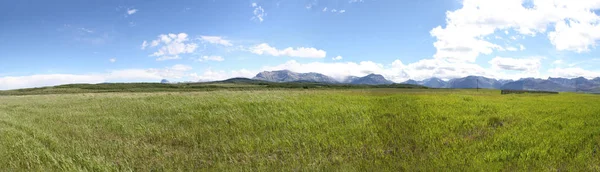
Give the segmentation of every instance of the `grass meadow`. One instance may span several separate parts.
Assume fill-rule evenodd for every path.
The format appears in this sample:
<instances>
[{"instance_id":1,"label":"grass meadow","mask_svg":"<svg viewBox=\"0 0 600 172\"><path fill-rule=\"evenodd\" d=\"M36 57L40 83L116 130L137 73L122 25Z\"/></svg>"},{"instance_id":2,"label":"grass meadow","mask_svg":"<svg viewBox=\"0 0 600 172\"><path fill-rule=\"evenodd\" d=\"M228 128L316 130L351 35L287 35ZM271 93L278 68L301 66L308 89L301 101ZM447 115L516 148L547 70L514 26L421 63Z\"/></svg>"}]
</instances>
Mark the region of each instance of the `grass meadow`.
<instances>
[{"instance_id":1,"label":"grass meadow","mask_svg":"<svg viewBox=\"0 0 600 172\"><path fill-rule=\"evenodd\" d=\"M600 96L569 93L553 95L500 95L500 90L457 90L377 89L343 90L282 89L276 90L134 93L88 93L12 96L0 96L0 168L9 171L207 171L510 171L600 171Z\"/></svg>"}]
</instances>

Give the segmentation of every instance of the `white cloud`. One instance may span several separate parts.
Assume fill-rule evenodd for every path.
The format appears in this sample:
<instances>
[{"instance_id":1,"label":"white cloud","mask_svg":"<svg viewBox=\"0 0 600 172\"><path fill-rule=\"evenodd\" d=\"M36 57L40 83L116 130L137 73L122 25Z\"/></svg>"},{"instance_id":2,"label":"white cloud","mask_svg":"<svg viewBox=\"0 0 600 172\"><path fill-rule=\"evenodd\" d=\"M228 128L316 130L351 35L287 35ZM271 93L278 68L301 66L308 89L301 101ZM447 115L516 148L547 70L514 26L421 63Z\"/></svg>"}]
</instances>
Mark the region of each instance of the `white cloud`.
<instances>
[{"instance_id":1,"label":"white cloud","mask_svg":"<svg viewBox=\"0 0 600 172\"><path fill-rule=\"evenodd\" d=\"M208 61L224 61L225 59L223 57L219 56L203 56L197 59L195 60L199 62Z\"/></svg>"},{"instance_id":2,"label":"white cloud","mask_svg":"<svg viewBox=\"0 0 600 172\"><path fill-rule=\"evenodd\" d=\"M333 60L341 60L344 58L341 56L337 56L333 58L331 59Z\"/></svg>"},{"instance_id":3,"label":"white cloud","mask_svg":"<svg viewBox=\"0 0 600 172\"><path fill-rule=\"evenodd\" d=\"M514 47L506 47L505 49L508 51L517 51L518 49Z\"/></svg>"},{"instance_id":4,"label":"white cloud","mask_svg":"<svg viewBox=\"0 0 600 172\"><path fill-rule=\"evenodd\" d=\"M177 55L175 56L160 56L160 57L155 60L157 61L161 61L174 60L181 59L181 57Z\"/></svg>"},{"instance_id":5,"label":"white cloud","mask_svg":"<svg viewBox=\"0 0 600 172\"><path fill-rule=\"evenodd\" d=\"M263 6L259 6L255 3L252 3L252 7L254 8L253 12L254 16L250 19L254 20L258 20L259 22L263 22L265 16L267 16L267 12L266 14L265 11L262 7Z\"/></svg>"},{"instance_id":6,"label":"white cloud","mask_svg":"<svg viewBox=\"0 0 600 172\"><path fill-rule=\"evenodd\" d=\"M200 36L200 39L206 42L213 44L217 44L227 46L233 46L233 44L228 40L221 38L223 37L215 36Z\"/></svg>"},{"instance_id":7,"label":"white cloud","mask_svg":"<svg viewBox=\"0 0 600 172\"><path fill-rule=\"evenodd\" d=\"M519 71L523 71L533 73L538 72L538 71L541 67L541 62L539 58L527 58L523 59L511 58L500 57L496 57L489 61L489 62L492 66L492 68L497 69L506 70Z\"/></svg>"},{"instance_id":8,"label":"white cloud","mask_svg":"<svg viewBox=\"0 0 600 172\"><path fill-rule=\"evenodd\" d=\"M118 60L115 58L111 58L108 60L112 63L114 63Z\"/></svg>"},{"instance_id":9,"label":"white cloud","mask_svg":"<svg viewBox=\"0 0 600 172\"><path fill-rule=\"evenodd\" d=\"M155 60L160 61L177 59L181 59L180 54L187 54L195 52L198 47L196 43L189 42L188 35L185 33L174 34L171 33L159 35L157 40L152 41L150 47L155 47L161 44L163 45L158 50L149 56L159 57ZM146 41L142 45L142 49L145 49L148 45Z\"/></svg>"},{"instance_id":10,"label":"white cloud","mask_svg":"<svg viewBox=\"0 0 600 172\"><path fill-rule=\"evenodd\" d=\"M134 14L139 10L135 9L128 9L127 12L128 15L130 15Z\"/></svg>"},{"instance_id":11,"label":"white cloud","mask_svg":"<svg viewBox=\"0 0 600 172\"><path fill-rule=\"evenodd\" d=\"M557 50L566 50L578 52L580 53L589 51L590 46L595 48L596 42L600 40L600 23L595 24L591 23L581 22L570 20L568 24L564 21L558 22L555 27L555 31L548 34L548 37Z\"/></svg>"},{"instance_id":12,"label":"white cloud","mask_svg":"<svg viewBox=\"0 0 600 172\"><path fill-rule=\"evenodd\" d=\"M160 40L160 39L156 40L153 40L151 43L150 47L155 47L159 45L161 41Z\"/></svg>"},{"instance_id":13,"label":"white cloud","mask_svg":"<svg viewBox=\"0 0 600 172\"><path fill-rule=\"evenodd\" d=\"M14 76L0 77L0 90L49 86L78 83L92 83L115 82L157 82L161 79L167 78L168 79L180 79L189 77L192 67L185 65L178 64L173 66L160 69L129 69L109 71L110 72L99 74L84 74L80 75L72 74L48 74L24 76Z\"/></svg>"},{"instance_id":14,"label":"white cloud","mask_svg":"<svg viewBox=\"0 0 600 172\"><path fill-rule=\"evenodd\" d=\"M330 12L332 13L336 13L341 14L346 12L346 10L331 9ZM325 8L324 7L323 12L327 12L327 8Z\"/></svg>"},{"instance_id":15,"label":"white cloud","mask_svg":"<svg viewBox=\"0 0 600 172\"><path fill-rule=\"evenodd\" d=\"M143 50L150 45L148 43L146 40L144 40L141 46L142 51Z\"/></svg>"},{"instance_id":16,"label":"white cloud","mask_svg":"<svg viewBox=\"0 0 600 172\"><path fill-rule=\"evenodd\" d=\"M60 74L48 74L46 75L17 76L0 77L0 90L4 90L21 88L25 88L47 86L74 83L100 83L106 81L101 76L91 75L82 75Z\"/></svg>"},{"instance_id":17,"label":"white cloud","mask_svg":"<svg viewBox=\"0 0 600 172\"><path fill-rule=\"evenodd\" d=\"M315 58L322 58L326 57L326 52L323 50L319 50L315 48L309 48L301 47L295 48L289 47L285 49L281 50L279 50L274 47L272 47L265 43L263 43L250 48L250 52L254 53L255 54L261 55L265 54L273 56L287 56L294 57Z\"/></svg>"},{"instance_id":18,"label":"white cloud","mask_svg":"<svg viewBox=\"0 0 600 172\"><path fill-rule=\"evenodd\" d=\"M594 46L596 41L600 39L600 29L599 25L600 17L590 10L600 8L600 0L577 0L573 1L559 0L531 0L524 3L531 3L532 7L528 5L524 6L523 0L488 1L473 0L464 0L462 9L446 12L446 27L439 26L431 30L430 34L438 40L434 44L438 52L433 57L455 61L466 61L473 62L481 54L490 54L496 50L503 50L500 46L485 40L486 37L493 35L498 31L503 31L514 30L514 35L510 38L515 40L522 35L534 36L538 33L545 33L549 26L555 24L556 31L548 33L548 37L558 50L567 50L579 52L587 51L589 46ZM570 25L566 24L565 20L569 21Z\"/></svg>"},{"instance_id":19,"label":"white cloud","mask_svg":"<svg viewBox=\"0 0 600 172\"><path fill-rule=\"evenodd\" d=\"M576 67L572 67L570 68L559 68L549 69L548 71L552 76L553 77L574 78L579 77L584 77L589 79L597 77L600 77L600 71L591 71Z\"/></svg>"},{"instance_id":20,"label":"white cloud","mask_svg":"<svg viewBox=\"0 0 600 172\"><path fill-rule=\"evenodd\" d=\"M477 38L473 35L475 28L461 28L454 26L450 26L443 29L439 26L430 31L431 35L439 39L433 44L437 51L434 57L440 59L445 59L453 61L463 61L474 62L477 57L481 54L491 54L494 49L501 49L501 46Z\"/></svg>"}]
</instances>

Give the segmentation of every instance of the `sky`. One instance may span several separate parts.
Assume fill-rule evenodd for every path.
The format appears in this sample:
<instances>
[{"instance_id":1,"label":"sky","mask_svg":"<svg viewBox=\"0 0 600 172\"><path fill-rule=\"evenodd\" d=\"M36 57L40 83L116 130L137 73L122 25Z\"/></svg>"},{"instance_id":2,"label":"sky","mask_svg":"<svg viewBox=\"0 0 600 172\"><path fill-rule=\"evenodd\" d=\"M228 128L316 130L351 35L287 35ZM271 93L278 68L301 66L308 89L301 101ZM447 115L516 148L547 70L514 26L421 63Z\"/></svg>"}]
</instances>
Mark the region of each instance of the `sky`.
<instances>
[{"instance_id":1,"label":"sky","mask_svg":"<svg viewBox=\"0 0 600 172\"><path fill-rule=\"evenodd\" d=\"M436 77L446 80L473 75L504 79L563 77L568 78L580 77L593 78L600 76L600 52L597 48L600 38L600 0L179 0L175 1L149 0L105 0L101 1L79 0L21 0L17 1L0 1L0 90L46 86L74 83L135 82L158 82L163 79L175 82L221 80L234 77L254 77L258 72L288 69L295 72L318 72L340 80L347 76L363 76L373 73L380 74L396 83L410 79L419 80Z\"/></svg>"}]
</instances>

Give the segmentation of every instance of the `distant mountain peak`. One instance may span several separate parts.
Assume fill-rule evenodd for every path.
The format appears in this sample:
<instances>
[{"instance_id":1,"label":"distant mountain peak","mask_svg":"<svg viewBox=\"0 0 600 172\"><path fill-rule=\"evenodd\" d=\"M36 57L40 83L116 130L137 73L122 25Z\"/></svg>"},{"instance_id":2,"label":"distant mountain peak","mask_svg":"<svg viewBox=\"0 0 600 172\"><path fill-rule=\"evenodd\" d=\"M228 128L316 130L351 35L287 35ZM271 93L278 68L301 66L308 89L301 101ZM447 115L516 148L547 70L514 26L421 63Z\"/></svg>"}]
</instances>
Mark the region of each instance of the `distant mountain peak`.
<instances>
[{"instance_id":1,"label":"distant mountain peak","mask_svg":"<svg viewBox=\"0 0 600 172\"><path fill-rule=\"evenodd\" d=\"M378 74L370 74L363 77L376 78L386 78L382 75Z\"/></svg>"},{"instance_id":2,"label":"distant mountain peak","mask_svg":"<svg viewBox=\"0 0 600 172\"><path fill-rule=\"evenodd\" d=\"M408 80L407 80L403 82L401 82L401 84L405 84L416 85L424 85L414 80L410 79Z\"/></svg>"},{"instance_id":3,"label":"distant mountain peak","mask_svg":"<svg viewBox=\"0 0 600 172\"><path fill-rule=\"evenodd\" d=\"M369 85L383 85L394 84L394 82L387 80L383 75L377 74L373 74L373 73L363 77L359 77L353 78L354 79L350 82L349 82L350 84Z\"/></svg>"}]
</instances>

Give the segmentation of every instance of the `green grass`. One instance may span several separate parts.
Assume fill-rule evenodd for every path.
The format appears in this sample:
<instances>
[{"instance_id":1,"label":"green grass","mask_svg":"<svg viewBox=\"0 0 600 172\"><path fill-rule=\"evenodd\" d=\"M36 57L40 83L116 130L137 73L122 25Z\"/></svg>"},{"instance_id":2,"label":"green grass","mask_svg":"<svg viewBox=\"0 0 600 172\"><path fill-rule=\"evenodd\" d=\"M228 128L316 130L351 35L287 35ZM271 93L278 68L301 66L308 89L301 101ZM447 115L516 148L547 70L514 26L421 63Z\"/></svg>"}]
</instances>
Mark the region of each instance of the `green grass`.
<instances>
[{"instance_id":1,"label":"green grass","mask_svg":"<svg viewBox=\"0 0 600 172\"><path fill-rule=\"evenodd\" d=\"M600 96L564 93L556 95L500 95L500 91L484 90L477 92L473 90L393 89L331 90L294 89L289 90L270 90L138 93L91 93L15 96L0 96L0 169L11 171L113 171L117 170L158 171L188 170L245 171L249 170L270 171L483 171L600 171Z\"/></svg>"}]
</instances>

